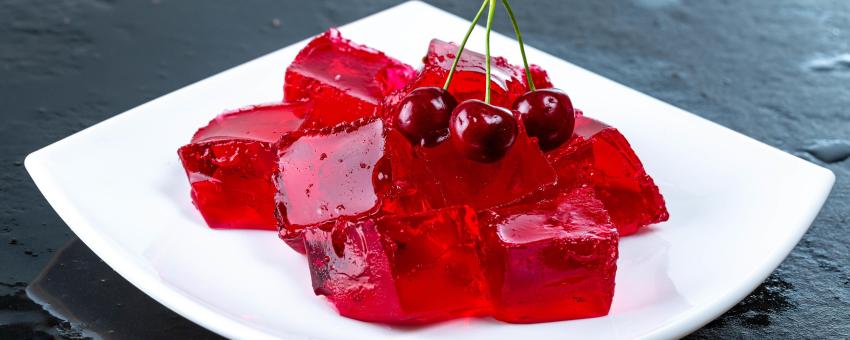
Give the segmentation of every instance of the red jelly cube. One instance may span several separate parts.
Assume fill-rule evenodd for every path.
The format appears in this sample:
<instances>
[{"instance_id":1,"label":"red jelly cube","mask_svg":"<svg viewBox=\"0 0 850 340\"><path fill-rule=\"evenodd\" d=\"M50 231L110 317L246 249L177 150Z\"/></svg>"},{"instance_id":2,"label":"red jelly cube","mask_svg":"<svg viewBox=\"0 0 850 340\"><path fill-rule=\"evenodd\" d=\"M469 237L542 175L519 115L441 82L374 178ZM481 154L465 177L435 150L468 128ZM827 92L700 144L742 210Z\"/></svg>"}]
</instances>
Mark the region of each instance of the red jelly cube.
<instances>
[{"instance_id":1,"label":"red jelly cube","mask_svg":"<svg viewBox=\"0 0 850 340\"><path fill-rule=\"evenodd\" d=\"M618 251L618 234L601 202L595 198L593 189L583 188L561 194L550 200L506 207L480 213L485 269L494 304L494 317L500 320L516 323L542 322L602 316L608 314L614 292L614 284Z\"/></svg>"},{"instance_id":2,"label":"red jelly cube","mask_svg":"<svg viewBox=\"0 0 850 340\"><path fill-rule=\"evenodd\" d=\"M211 228L266 229L277 230L274 208L275 189L272 180L275 152L273 145L280 137L298 128L309 110L309 104L295 103L291 104L274 104L250 107L233 112L224 113L196 132L191 143L180 148L178 152L192 187L192 200Z\"/></svg>"},{"instance_id":3,"label":"red jelly cube","mask_svg":"<svg viewBox=\"0 0 850 340\"><path fill-rule=\"evenodd\" d=\"M304 131L286 138L278 145L278 169L275 176L278 191L275 199L282 228L282 238L297 246L303 227L326 222L337 217L367 215L380 211L392 213L404 213L419 212L444 205L444 199L433 183L432 176L425 172L424 164L413 156L412 145L399 132L385 127L380 119L316 131Z\"/></svg>"},{"instance_id":4,"label":"red jelly cube","mask_svg":"<svg viewBox=\"0 0 850 340\"><path fill-rule=\"evenodd\" d=\"M334 304L341 315L359 320L390 323L418 324L486 313L489 309L488 293L477 249L480 234L477 219L473 210L466 207L453 207L413 215L373 217L355 221L341 220L332 225L307 228L304 236L314 290L317 295L324 295Z\"/></svg>"},{"instance_id":5,"label":"red jelly cube","mask_svg":"<svg viewBox=\"0 0 850 340\"><path fill-rule=\"evenodd\" d=\"M329 127L344 122L351 122L375 113L378 106L387 95L405 86L417 74L413 68L376 50L354 43L342 37L336 29L331 29L313 39L296 57L292 64L286 69L284 89L284 97L287 101L310 100L314 106L314 110L305 126Z\"/></svg>"},{"instance_id":6,"label":"red jelly cube","mask_svg":"<svg viewBox=\"0 0 850 340\"><path fill-rule=\"evenodd\" d=\"M448 205L469 205L477 210L489 208L518 200L548 185L555 183L557 179L556 174L539 148L537 142L527 136L524 127L519 127L520 132L514 144L503 158L493 163L482 163L468 159L453 146L450 139L432 148L417 148L417 154L426 161L429 170L444 194Z\"/></svg>"},{"instance_id":7,"label":"red jelly cube","mask_svg":"<svg viewBox=\"0 0 850 340\"><path fill-rule=\"evenodd\" d=\"M483 100L485 92L485 55L465 49L458 62L455 74L448 90L460 102L470 99L476 99ZM523 68L512 65L503 57L491 57L491 103L498 106L509 107L517 97L528 91L527 80ZM432 40L421 71L408 88L410 90L420 87L429 86L443 86L458 48L455 44L435 39ZM538 86L542 88L551 86L545 71L536 66L532 68L532 78Z\"/></svg>"},{"instance_id":8,"label":"red jelly cube","mask_svg":"<svg viewBox=\"0 0 850 340\"><path fill-rule=\"evenodd\" d=\"M540 89L550 88L554 87L554 86L549 77L547 72L541 67L537 65L532 64L528 66L535 85L535 88ZM527 78L523 78L524 82L527 87Z\"/></svg>"},{"instance_id":9,"label":"red jelly cube","mask_svg":"<svg viewBox=\"0 0 850 340\"><path fill-rule=\"evenodd\" d=\"M583 116L576 116L575 137L559 148L546 154L559 176L558 187L562 189L590 184L595 188L597 196L603 202L619 232L623 236L633 234L646 225L666 221L669 217L664 200L653 180L645 171L640 161L623 135L616 129L599 121Z\"/></svg>"}]
</instances>

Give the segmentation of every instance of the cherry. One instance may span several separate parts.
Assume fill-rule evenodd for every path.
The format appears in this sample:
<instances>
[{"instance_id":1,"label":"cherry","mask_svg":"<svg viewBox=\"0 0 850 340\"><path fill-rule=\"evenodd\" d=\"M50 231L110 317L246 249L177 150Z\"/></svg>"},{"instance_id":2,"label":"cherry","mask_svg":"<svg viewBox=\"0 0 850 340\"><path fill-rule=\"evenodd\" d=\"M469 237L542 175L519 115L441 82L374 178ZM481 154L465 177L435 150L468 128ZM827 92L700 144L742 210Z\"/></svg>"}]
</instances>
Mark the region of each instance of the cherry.
<instances>
[{"instance_id":1,"label":"cherry","mask_svg":"<svg viewBox=\"0 0 850 340\"><path fill-rule=\"evenodd\" d=\"M537 137L539 146L544 152L558 147L572 136L575 123L575 112L569 96L561 90L555 89L540 89L527 92L515 100L513 104L513 109L518 112L529 136Z\"/></svg>"},{"instance_id":2,"label":"cherry","mask_svg":"<svg viewBox=\"0 0 850 340\"><path fill-rule=\"evenodd\" d=\"M453 111L457 105L456 99L447 91L438 87L421 87L410 92L399 104L400 108L395 118L395 126L400 131L413 143L427 147L432 147L447 139L449 135L449 120Z\"/></svg>"},{"instance_id":3,"label":"cherry","mask_svg":"<svg viewBox=\"0 0 850 340\"><path fill-rule=\"evenodd\" d=\"M469 100L458 105L452 113L450 124L453 144L457 150L468 158L477 161L487 163L494 162L503 157L514 143L518 134L518 123L515 117L509 110L489 104L479 100Z\"/></svg>"}]
</instances>

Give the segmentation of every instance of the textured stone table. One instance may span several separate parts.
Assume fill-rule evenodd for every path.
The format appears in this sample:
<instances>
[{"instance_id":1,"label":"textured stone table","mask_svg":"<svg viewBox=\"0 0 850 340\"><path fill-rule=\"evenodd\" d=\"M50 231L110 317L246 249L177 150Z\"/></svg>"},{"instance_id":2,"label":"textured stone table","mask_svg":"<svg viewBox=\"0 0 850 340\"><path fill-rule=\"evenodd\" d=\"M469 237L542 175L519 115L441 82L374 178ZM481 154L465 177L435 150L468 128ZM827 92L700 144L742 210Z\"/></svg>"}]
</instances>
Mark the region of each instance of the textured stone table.
<instances>
[{"instance_id":1,"label":"textured stone table","mask_svg":"<svg viewBox=\"0 0 850 340\"><path fill-rule=\"evenodd\" d=\"M73 338L97 335L120 338L212 338L216 336L160 306L122 279L81 244L47 204L21 165L26 154L123 111L198 80L337 25L342 24L393 5L397 0L328 1L88 0L7 0L0 2L0 270L0 338L35 338L56 335ZM597 0L514 0L528 43L579 65L781 149L832 169L839 179L822 213L791 255L761 287L725 315L690 336L697 338L737 337L802 338L850 337L850 160L841 160L850 136L850 0L775 1ZM433 4L468 18L479 1L441 0ZM53 318L23 292L28 284L31 293L70 320ZM512 33L507 21L501 20L495 25L499 32ZM831 148L821 146L833 139L843 140Z\"/></svg>"}]
</instances>

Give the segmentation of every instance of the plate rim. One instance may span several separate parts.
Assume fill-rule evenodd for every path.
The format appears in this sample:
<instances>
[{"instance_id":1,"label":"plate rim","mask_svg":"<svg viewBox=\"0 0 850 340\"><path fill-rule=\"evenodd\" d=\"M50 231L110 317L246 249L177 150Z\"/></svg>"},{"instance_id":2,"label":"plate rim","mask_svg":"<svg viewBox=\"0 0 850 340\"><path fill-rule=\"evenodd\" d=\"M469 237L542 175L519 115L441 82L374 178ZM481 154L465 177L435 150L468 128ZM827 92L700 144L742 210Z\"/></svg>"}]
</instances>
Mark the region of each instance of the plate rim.
<instances>
[{"instance_id":1,"label":"plate rim","mask_svg":"<svg viewBox=\"0 0 850 340\"><path fill-rule=\"evenodd\" d=\"M213 308L191 299L153 277L141 266L136 264L130 252L97 230L53 180L48 170L47 161L49 151L59 145L81 138L126 114L167 96L175 94L235 70L249 63L258 61L290 46L306 43L312 36L199 80L106 119L27 155L23 164L38 189L67 226L99 257L114 270L140 290L164 306L199 325L225 337L240 338L274 339L283 336L290 338L312 338L308 335L292 333L275 334L243 323L229 317ZM774 248L768 264L755 269L745 280L747 284L733 287L719 298L720 302L700 305L676 316L667 323L644 334L641 338L669 338L685 336L704 326L724 313L755 290L787 257L809 228L820 212L834 185L836 178L832 171L820 165L788 155L810 166L811 175L806 179L812 182L813 201L808 204L812 207L799 217L798 223L784 243ZM367 20L377 14L409 6L424 6L431 10L437 10L447 15L458 16L418 0L413 0L390 7L353 21L343 26ZM769 149L789 155L783 151L636 90L629 88L649 98L673 107L687 114L723 128ZM617 85L624 85L593 72L598 76L606 79ZM563 59L541 51L545 54L559 60Z\"/></svg>"}]
</instances>

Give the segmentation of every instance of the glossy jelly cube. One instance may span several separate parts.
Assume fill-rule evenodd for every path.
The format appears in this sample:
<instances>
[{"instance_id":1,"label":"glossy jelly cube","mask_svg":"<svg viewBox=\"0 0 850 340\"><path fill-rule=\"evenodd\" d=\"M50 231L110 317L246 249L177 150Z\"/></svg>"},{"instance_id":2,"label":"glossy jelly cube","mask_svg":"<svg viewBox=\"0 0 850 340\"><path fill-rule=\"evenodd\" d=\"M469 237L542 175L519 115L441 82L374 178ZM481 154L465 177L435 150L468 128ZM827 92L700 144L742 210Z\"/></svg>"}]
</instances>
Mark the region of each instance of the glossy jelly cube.
<instances>
[{"instance_id":1,"label":"glossy jelly cube","mask_svg":"<svg viewBox=\"0 0 850 340\"><path fill-rule=\"evenodd\" d=\"M272 181L272 174L275 168L275 151L273 144L282 136L298 128L309 111L309 105L304 103L273 104L250 107L220 115L195 133L191 143L180 148L178 153L192 187L191 195L194 203L210 227L217 228L260 229L277 230L273 197L276 191Z\"/></svg>"},{"instance_id":2,"label":"glossy jelly cube","mask_svg":"<svg viewBox=\"0 0 850 340\"><path fill-rule=\"evenodd\" d=\"M480 213L483 256L494 307L493 314L496 319L516 323L544 322L602 316L608 313L613 298L618 250L618 234L602 204L590 188L581 188L573 191L562 193L552 199L528 204L514 205Z\"/></svg>"},{"instance_id":3,"label":"glossy jelly cube","mask_svg":"<svg viewBox=\"0 0 850 340\"><path fill-rule=\"evenodd\" d=\"M641 228L650 224L666 221L669 217L664 200L653 180L645 171L640 161L623 135L616 129L599 121L583 116L577 116L574 137L563 146L547 153L547 157L558 173L559 179L558 190L590 184L595 188L597 196L603 202L619 232L623 236L635 233Z\"/></svg>"},{"instance_id":4,"label":"glossy jelly cube","mask_svg":"<svg viewBox=\"0 0 850 340\"><path fill-rule=\"evenodd\" d=\"M310 100L315 109L304 126L319 127L328 127L345 122L350 122L375 114L378 106L386 96L396 90L401 89L415 76L416 72L412 67L371 48L356 44L342 37L337 29L331 29L313 39L307 46L300 51L293 62L286 70L284 88L284 98L288 101Z\"/></svg>"},{"instance_id":5,"label":"glossy jelly cube","mask_svg":"<svg viewBox=\"0 0 850 340\"><path fill-rule=\"evenodd\" d=\"M278 190L275 199L282 232L281 237L297 247L302 229L306 226L324 223L335 218L367 215L380 211L390 213L408 213L419 212L444 205L444 200L422 162L414 157L412 146L399 132L386 127L382 120L375 120L341 125L331 129L304 131L289 136L278 145L278 164L275 179Z\"/></svg>"},{"instance_id":6,"label":"glossy jelly cube","mask_svg":"<svg viewBox=\"0 0 850 340\"><path fill-rule=\"evenodd\" d=\"M477 246L480 236L475 211L466 207L452 207L413 215L372 217L354 221L342 219L331 225L307 228L304 236L313 285L316 294L326 296L343 316L365 321L408 324L418 324L487 313L489 309L488 291L482 270Z\"/></svg>"},{"instance_id":7,"label":"glossy jelly cube","mask_svg":"<svg viewBox=\"0 0 850 340\"><path fill-rule=\"evenodd\" d=\"M457 66L455 74L448 90L460 102L471 99L483 100L485 92L485 56L466 48L462 54ZM528 91L527 81L523 68L512 65L504 57L491 57L491 103L498 106L509 107L517 97ZM421 71L408 87L408 91L419 87L430 86L443 86L458 48L455 44L435 39L431 42ZM531 68L535 85L542 87L551 87L551 83L543 68L536 66Z\"/></svg>"},{"instance_id":8,"label":"glossy jelly cube","mask_svg":"<svg viewBox=\"0 0 850 340\"><path fill-rule=\"evenodd\" d=\"M477 210L486 209L518 200L556 182L557 178L556 174L539 148L537 142L526 135L524 127L519 127L520 132L514 144L503 158L493 163L483 163L468 159L455 148L450 139L432 148L417 148L417 153L426 163L431 174L445 196L448 205L469 205Z\"/></svg>"}]
</instances>

